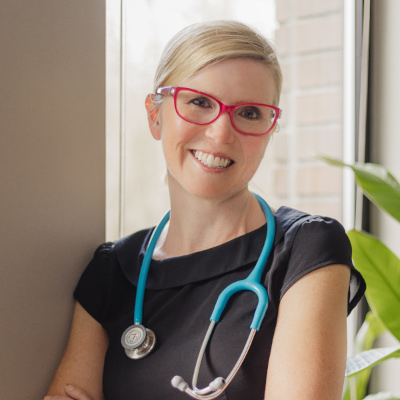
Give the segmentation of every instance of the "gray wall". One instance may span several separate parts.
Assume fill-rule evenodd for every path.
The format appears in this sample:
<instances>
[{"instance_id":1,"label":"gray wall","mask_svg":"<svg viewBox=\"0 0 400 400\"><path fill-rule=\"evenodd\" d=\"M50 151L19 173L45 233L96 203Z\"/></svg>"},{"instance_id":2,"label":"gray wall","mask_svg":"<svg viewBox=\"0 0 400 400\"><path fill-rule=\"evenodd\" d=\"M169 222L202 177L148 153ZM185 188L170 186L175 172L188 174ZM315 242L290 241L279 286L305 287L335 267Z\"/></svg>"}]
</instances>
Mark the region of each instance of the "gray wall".
<instances>
[{"instance_id":1,"label":"gray wall","mask_svg":"<svg viewBox=\"0 0 400 400\"><path fill-rule=\"evenodd\" d=\"M1 275L0 284L0 398L10 400L40 399L44 395L66 343L73 304L72 292L80 274L96 246L104 240L105 222L105 1L93 0L2 0L0 7L0 188L0 250Z\"/></svg>"}]
</instances>

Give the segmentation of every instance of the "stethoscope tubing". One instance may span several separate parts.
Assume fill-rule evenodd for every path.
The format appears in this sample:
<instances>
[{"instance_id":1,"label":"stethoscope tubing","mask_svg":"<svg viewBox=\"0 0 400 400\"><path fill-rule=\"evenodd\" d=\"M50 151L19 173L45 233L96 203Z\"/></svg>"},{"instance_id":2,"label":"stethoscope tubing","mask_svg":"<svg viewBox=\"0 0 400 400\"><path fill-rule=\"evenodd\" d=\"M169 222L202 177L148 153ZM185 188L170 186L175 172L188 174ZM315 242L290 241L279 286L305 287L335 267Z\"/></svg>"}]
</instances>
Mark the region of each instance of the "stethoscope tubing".
<instances>
[{"instance_id":1,"label":"stethoscope tubing","mask_svg":"<svg viewBox=\"0 0 400 400\"><path fill-rule=\"evenodd\" d=\"M268 306L268 297L266 289L260 284L262 273L272 248L275 234L275 220L272 212L269 206L261 197L254 193L251 193L258 201L266 216L268 229L266 240L256 265L251 273L246 279L232 283L220 294L210 319L219 322L221 316L230 297L239 291L246 290L253 291L258 297L258 304L250 328L258 331L260 327ZM142 324L144 296L146 283L152 257L157 241L162 231L169 220L170 216L170 211L168 211L157 226L150 239L148 247L145 253L140 272L139 277L136 295L134 314L134 324Z\"/></svg>"},{"instance_id":2,"label":"stethoscope tubing","mask_svg":"<svg viewBox=\"0 0 400 400\"><path fill-rule=\"evenodd\" d=\"M185 392L195 399L213 399L219 396L231 382L235 376L243 362L249 350L255 335L257 329L251 329L244 347L237 361L229 374L221 386L217 389L210 388L210 386L202 389L197 388L197 382L203 357L212 333L216 323L216 322L212 320L203 341L196 363L192 379L192 390L188 386L185 390Z\"/></svg>"},{"instance_id":3,"label":"stethoscope tubing","mask_svg":"<svg viewBox=\"0 0 400 400\"><path fill-rule=\"evenodd\" d=\"M146 283L149 270L153 253L158 239L162 232L170 217L170 210L164 216L154 231L150 239L148 247L145 254L140 272L137 289L136 296L134 314L134 324L142 324L144 296Z\"/></svg>"},{"instance_id":4,"label":"stethoscope tubing","mask_svg":"<svg viewBox=\"0 0 400 400\"><path fill-rule=\"evenodd\" d=\"M258 297L258 304L251 324L249 328L259 330L263 319L267 310L269 301L267 292L265 288L261 283L262 273L266 264L273 245L275 234L275 218L268 204L259 196L253 193L265 213L267 220L267 236L259 258L253 270L247 278L233 283L226 287L219 296L210 319L212 321L219 322L222 313L225 308L227 303L231 296L239 291L247 290L255 293Z\"/></svg>"}]
</instances>

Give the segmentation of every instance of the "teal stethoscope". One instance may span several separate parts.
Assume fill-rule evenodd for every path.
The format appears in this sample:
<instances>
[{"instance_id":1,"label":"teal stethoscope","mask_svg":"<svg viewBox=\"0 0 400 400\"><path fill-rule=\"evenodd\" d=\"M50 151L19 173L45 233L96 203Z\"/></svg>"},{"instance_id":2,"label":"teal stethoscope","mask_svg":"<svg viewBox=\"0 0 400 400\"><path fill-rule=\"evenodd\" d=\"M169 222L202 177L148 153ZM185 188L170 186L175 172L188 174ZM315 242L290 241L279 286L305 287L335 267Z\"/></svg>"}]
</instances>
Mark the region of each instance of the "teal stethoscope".
<instances>
[{"instance_id":1,"label":"teal stethoscope","mask_svg":"<svg viewBox=\"0 0 400 400\"><path fill-rule=\"evenodd\" d=\"M260 196L254 194L266 216L268 229L265 242L259 258L253 270L247 278L231 284L222 291L217 301L210 319L211 322L201 347L197 360L192 380L192 388L179 376L175 376L171 382L172 386L196 399L213 399L219 396L231 382L241 365L249 350L255 334L259 329L268 307L268 295L266 289L261 283L261 277L272 247L275 235L275 222L273 214L269 206ZM237 292L246 290L253 291L258 297L258 302L250 328L250 333L240 356L227 378L217 377L207 387L200 389L196 387L202 359L212 332L231 296ZM122 344L128 357L132 359L141 359L150 353L154 347L156 340L154 332L142 325L142 315L145 287L148 273L154 249L161 233L169 219L170 213L169 210L156 228L151 238L143 260L140 272L136 296L134 316L134 324L125 330L121 339Z\"/></svg>"}]
</instances>

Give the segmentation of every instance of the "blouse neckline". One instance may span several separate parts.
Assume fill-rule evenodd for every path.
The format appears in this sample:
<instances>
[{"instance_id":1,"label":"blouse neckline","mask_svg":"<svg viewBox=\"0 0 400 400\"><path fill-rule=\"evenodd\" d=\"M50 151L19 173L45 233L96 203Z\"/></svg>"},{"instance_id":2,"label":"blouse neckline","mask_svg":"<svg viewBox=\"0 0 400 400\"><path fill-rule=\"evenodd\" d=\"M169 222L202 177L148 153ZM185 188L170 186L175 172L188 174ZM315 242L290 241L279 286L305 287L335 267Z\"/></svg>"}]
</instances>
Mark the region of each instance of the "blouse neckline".
<instances>
[{"instance_id":1,"label":"blouse neckline","mask_svg":"<svg viewBox=\"0 0 400 400\"><path fill-rule=\"evenodd\" d=\"M150 266L146 284L146 290L163 290L178 287L213 278L232 272L257 261L263 247L267 231L267 223L259 228L215 247L187 255L165 259L152 259ZM116 246L117 257L122 271L126 277L133 285L137 286L141 266L147 245L154 227L143 232L140 248L133 249L129 244L129 240L123 239L124 246ZM273 249L283 236L285 231L295 220L299 219L299 212L287 207L281 207L275 212L276 232Z\"/></svg>"}]
</instances>

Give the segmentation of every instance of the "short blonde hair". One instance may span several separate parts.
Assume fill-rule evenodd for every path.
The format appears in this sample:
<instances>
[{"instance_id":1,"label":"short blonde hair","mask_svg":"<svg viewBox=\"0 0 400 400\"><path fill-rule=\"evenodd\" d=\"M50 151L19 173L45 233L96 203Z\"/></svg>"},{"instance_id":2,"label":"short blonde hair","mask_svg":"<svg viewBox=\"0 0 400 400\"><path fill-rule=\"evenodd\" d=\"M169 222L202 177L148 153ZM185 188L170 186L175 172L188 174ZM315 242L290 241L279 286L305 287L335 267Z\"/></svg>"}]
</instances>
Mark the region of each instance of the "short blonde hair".
<instances>
[{"instance_id":1,"label":"short blonde hair","mask_svg":"<svg viewBox=\"0 0 400 400\"><path fill-rule=\"evenodd\" d=\"M161 86L177 86L184 80L191 77L202 68L224 60L236 58L250 58L261 62L273 73L276 89L275 105L278 105L282 84L282 76L280 66L274 48L268 40L247 25L236 21L210 21L212 22L199 23L188 26L179 32L170 40L162 54L156 73L154 81L154 91ZM156 98L155 103L161 102L162 98Z\"/></svg>"}]
</instances>

